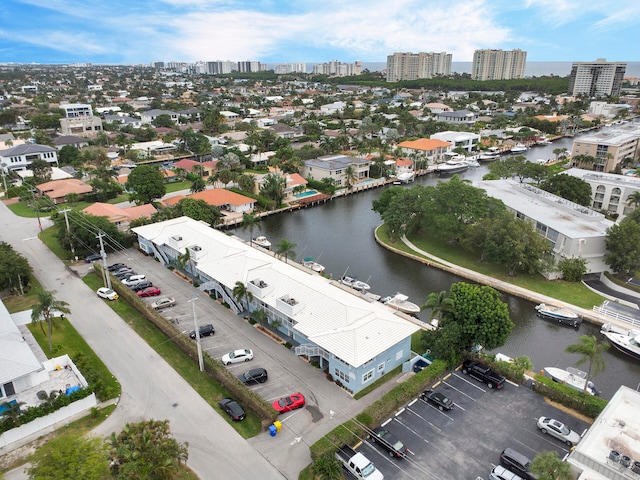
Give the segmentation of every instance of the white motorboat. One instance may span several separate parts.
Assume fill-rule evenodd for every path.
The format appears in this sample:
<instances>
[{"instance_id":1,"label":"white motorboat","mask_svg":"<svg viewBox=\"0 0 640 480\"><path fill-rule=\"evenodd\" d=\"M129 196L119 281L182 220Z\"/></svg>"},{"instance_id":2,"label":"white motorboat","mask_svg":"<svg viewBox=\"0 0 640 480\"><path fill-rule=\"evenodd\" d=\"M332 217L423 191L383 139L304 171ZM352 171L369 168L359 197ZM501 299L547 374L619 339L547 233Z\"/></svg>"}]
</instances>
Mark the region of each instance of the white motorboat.
<instances>
[{"instance_id":1,"label":"white motorboat","mask_svg":"<svg viewBox=\"0 0 640 480\"><path fill-rule=\"evenodd\" d=\"M345 275L339 280L342 284L350 287L356 290L362 291L366 291L370 290L370 286L366 283L357 279L356 277L347 276Z\"/></svg>"},{"instance_id":2,"label":"white motorboat","mask_svg":"<svg viewBox=\"0 0 640 480\"><path fill-rule=\"evenodd\" d=\"M527 151L528 149L525 145L521 143L517 143L517 144L513 146L510 150L511 153L523 153Z\"/></svg>"},{"instance_id":3,"label":"white motorboat","mask_svg":"<svg viewBox=\"0 0 640 480\"><path fill-rule=\"evenodd\" d=\"M318 273L320 273L324 272L325 268L324 266L316 262L314 258L312 257L305 257L303 260L302 265Z\"/></svg>"},{"instance_id":4,"label":"white motorboat","mask_svg":"<svg viewBox=\"0 0 640 480\"><path fill-rule=\"evenodd\" d=\"M408 296L400 293L396 293L396 295L392 297L386 297L383 301L384 304L387 305L404 313L411 314L416 314L420 312L420 307L412 302L408 301Z\"/></svg>"},{"instance_id":5,"label":"white motorboat","mask_svg":"<svg viewBox=\"0 0 640 480\"><path fill-rule=\"evenodd\" d=\"M477 159L481 162L491 162L499 159L500 158L500 154L498 152L494 151L489 151L481 154Z\"/></svg>"},{"instance_id":6,"label":"white motorboat","mask_svg":"<svg viewBox=\"0 0 640 480\"><path fill-rule=\"evenodd\" d=\"M549 145L552 143L546 136L542 136L538 138L536 142L537 145Z\"/></svg>"},{"instance_id":7,"label":"white motorboat","mask_svg":"<svg viewBox=\"0 0 640 480\"><path fill-rule=\"evenodd\" d=\"M259 236L255 238L254 237L253 242L254 244L265 249L270 250L271 246L271 242L264 236Z\"/></svg>"},{"instance_id":8,"label":"white motorboat","mask_svg":"<svg viewBox=\"0 0 640 480\"><path fill-rule=\"evenodd\" d=\"M436 171L442 174L451 174L461 172L467 170L469 167L463 159L451 159L443 163L437 164Z\"/></svg>"},{"instance_id":9,"label":"white motorboat","mask_svg":"<svg viewBox=\"0 0 640 480\"><path fill-rule=\"evenodd\" d=\"M478 160L471 158L467 158L462 161L468 166L471 167L479 167L480 165L480 163L478 161Z\"/></svg>"},{"instance_id":10,"label":"white motorboat","mask_svg":"<svg viewBox=\"0 0 640 480\"><path fill-rule=\"evenodd\" d=\"M399 174L398 174L396 178L396 180L400 182L401 183L407 184L414 181L415 179L415 174L412 172L403 172Z\"/></svg>"},{"instance_id":11,"label":"white motorboat","mask_svg":"<svg viewBox=\"0 0 640 480\"><path fill-rule=\"evenodd\" d=\"M577 328L581 325L582 320L578 314L568 309L562 307L541 303L535 307L538 316L550 320Z\"/></svg>"},{"instance_id":12,"label":"white motorboat","mask_svg":"<svg viewBox=\"0 0 640 480\"><path fill-rule=\"evenodd\" d=\"M601 332L616 349L636 359L640 359L640 331L634 330L628 330L618 329L607 323L602 326Z\"/></svg>"},{"instance_id":13,"label":"white motorboat","mask_svg":"<svg viewBox=\"0 0 640 480\"><path fill-rule=\"evenodd\" d=\"M565 370L557 367L545 367L544 371L550 378L559 383L562 383L570 387L580 391L584 391L585 381L587 384L586 392L591 395L599 396L601 392L599 391L591 381L586 381L587 374L580 370L570 367Z\"/></svg>"}]
</instances>

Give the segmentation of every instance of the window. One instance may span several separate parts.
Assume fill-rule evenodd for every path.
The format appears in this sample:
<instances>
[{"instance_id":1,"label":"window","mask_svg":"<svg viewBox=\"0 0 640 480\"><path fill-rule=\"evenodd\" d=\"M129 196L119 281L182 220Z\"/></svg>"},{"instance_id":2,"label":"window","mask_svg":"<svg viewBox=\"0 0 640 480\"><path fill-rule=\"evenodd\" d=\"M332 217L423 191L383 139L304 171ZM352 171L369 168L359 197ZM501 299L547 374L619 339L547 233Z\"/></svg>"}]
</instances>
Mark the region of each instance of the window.
<instances>
[{"instance_id":1,"label":"window","mask_svg":"<svg viewBox=\"0 0 640 480\"><path fill-rule=\"evenodd\" d=\"M336 377L345 383L349 383L349 376L336 368L334 371L334 373L335 377Z\"/></svg>"},{"instance_id":2,"label":"window","mask_svg":"<svg viewBox=\"0 0 640 480\"><path fill-rule=\"evenodd\" d=\"M385 367L385 363L383 362L379 364L377 368L378 372L380 372L384 371Z\"/></svg>"},{"instance_id":3,"label":"window","mask_svg":"<svg viewBox=\"0 0 640 480\"><path fill-rule=\"evenodd\" d=\"M373 378L374 374L374 370L373 369L363 374L362 378L362 382L363 384L369 381Z\"/></svg>"}]
</instances>

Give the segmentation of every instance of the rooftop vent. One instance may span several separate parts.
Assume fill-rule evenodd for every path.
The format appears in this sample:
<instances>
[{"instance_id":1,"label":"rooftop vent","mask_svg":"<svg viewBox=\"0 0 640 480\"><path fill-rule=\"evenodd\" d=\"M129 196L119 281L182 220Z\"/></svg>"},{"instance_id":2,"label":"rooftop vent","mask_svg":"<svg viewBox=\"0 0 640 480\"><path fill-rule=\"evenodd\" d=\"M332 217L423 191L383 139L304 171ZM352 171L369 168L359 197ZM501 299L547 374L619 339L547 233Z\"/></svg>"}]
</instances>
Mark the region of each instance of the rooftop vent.
<instances>
[{"instance_id":1,"label":"rooftop vent","mask_svg":"<svg viewBox=\"0 0 640 480\"><path fill-rule=\"evenodd\" d=\"M614 450L613 449L610 453L608 458L612 461L617 463L620 462L620 454L618 451Z\"/></svg>"},{"instance_id":2,"label":"rooftop vent","mask_svg":"<svg viewBox=\"0 0 640 480\"><path fill-rule=\"evenodd\" d=\"M629 456L623 455L620 459L620 463L622 467L627 468L630 466L631 462L631 460Z\"/></svg>"}]
</instances>

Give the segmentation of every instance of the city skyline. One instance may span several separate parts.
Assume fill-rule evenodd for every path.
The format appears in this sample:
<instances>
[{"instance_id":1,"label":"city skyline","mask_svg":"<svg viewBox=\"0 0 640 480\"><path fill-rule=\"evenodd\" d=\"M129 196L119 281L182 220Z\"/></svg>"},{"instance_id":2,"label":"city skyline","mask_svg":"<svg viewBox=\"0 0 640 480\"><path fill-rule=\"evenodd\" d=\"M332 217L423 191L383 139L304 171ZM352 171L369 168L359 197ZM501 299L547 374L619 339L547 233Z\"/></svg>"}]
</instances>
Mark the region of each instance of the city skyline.
<instances>
[{"instance_id":1,"label":"city skyline","mask_svg":"<svg viewBox=\"0 0 640 480\"><path fill-rule=\"evenodd\" d=\"M590 61L601 57L611 61L637 61L637 51L631 51L634 29L640 22L640 3L635 0L617 0L614 5L602 0L445 0L397 0L390 9L388 1L376 0L345 2L335 0L315 1L225 0L150 0L95 2L72 0L5 0L0 15L0 62L148 64L153 61L253 60L268 63L344 61L382 62L394 52L449 52L455 62L470 62L477 49L521 49L528 52L527 61Z\"/></svg>"}]
</instances>

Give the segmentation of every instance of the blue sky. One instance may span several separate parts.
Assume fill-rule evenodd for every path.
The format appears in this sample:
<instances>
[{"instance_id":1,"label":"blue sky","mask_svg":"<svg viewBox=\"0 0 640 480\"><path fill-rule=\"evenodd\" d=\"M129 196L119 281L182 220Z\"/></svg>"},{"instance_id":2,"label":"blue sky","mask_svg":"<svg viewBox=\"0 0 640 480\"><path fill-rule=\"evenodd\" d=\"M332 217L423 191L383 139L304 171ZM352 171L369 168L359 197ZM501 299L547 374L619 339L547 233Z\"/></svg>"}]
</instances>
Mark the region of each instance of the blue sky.
<instances>
[{"instance_id":1,"label":"blue sky","mask_svg":"<svg viewBox=\"0 0 640 480\"><path fill-rule=\"evenodd\" d=\"M445 51L453 54L453 62L471 61L474 50L482 48L521 49L528 52L527 61L588 61L603 57L610 61L640 61L637 34L640 21L640 0L275 0L1 0L0 5L0 62L70 63L81 62L127 64L166 61L257 60L263 62L325 62L335 58L344 62L384 62L389 54L398 51Z\"/></svg>"}]
</instances>

